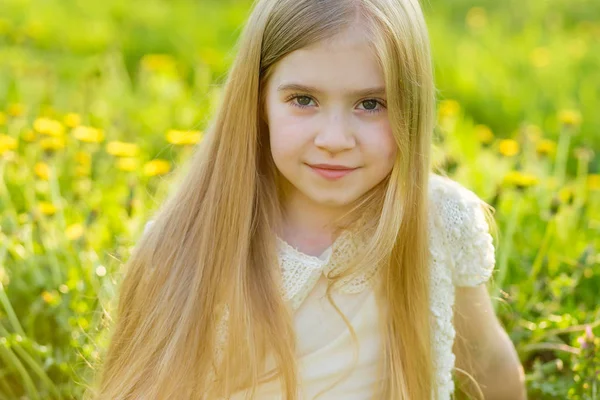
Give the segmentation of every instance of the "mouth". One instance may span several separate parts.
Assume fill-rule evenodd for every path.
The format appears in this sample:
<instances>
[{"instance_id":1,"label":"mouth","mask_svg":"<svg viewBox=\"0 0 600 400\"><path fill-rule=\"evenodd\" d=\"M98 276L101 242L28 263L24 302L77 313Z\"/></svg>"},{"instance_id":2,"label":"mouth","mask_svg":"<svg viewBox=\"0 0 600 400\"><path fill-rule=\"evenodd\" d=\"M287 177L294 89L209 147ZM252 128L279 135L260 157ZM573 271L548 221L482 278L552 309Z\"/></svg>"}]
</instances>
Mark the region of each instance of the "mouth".
<instances>
[{"instance_id":1,"label":"mouth","mask_svg":"<svg viewBox=\"0 0 600 400\"><path fill-rule=\"evenodd\" d=\"M308 164L310 167L315 168L326 170L339 170L343 171L358 169L354 167L349 167L341 165L320 164L316 164L312 165Z\"/></svg>"},{"instance_id":2,"label":"mouth","mask_svg":"<svg viewBox=\"0 0 600 400\"><path fill-rule=\"evenodd\" d=\"M331 166L327 166L327 168L321 167L318 165L308 165L312 170L322 177L331 180L335 180L343 177L351 173L359 168L356 168L341 167L334 168Z\"/></svg>"}]
</instances>

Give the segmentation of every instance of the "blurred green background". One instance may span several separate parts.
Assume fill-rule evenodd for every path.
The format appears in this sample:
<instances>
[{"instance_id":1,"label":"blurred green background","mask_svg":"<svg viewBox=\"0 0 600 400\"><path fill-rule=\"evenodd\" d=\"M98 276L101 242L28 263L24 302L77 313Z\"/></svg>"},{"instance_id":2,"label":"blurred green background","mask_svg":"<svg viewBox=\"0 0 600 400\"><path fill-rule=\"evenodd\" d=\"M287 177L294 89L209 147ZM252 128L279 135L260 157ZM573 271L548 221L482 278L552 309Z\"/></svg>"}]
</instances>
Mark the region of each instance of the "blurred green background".
<instances>
[{"instance_id":1,"label":"blurred green background","mask_svg":"<svg viewBox=\"0 0 600 400\"><path fill-rule=\"evenodd\" d=\"M235 51L233 47L249 11L250 1L134 0L0 0L0 399L80 399L106 344L106 335L125 261L146 220L167 193L174 170L190 156L219 100L220 88ZM440 100L434 158L453 177L495 207L498 226L496 274L489 287L499 316L517 348L526 372L530 399L600 399L600 307L600 157L600 2L593 0L453 0L430 0L423 4L430 30Z\"/></svg>"}]
</instances>

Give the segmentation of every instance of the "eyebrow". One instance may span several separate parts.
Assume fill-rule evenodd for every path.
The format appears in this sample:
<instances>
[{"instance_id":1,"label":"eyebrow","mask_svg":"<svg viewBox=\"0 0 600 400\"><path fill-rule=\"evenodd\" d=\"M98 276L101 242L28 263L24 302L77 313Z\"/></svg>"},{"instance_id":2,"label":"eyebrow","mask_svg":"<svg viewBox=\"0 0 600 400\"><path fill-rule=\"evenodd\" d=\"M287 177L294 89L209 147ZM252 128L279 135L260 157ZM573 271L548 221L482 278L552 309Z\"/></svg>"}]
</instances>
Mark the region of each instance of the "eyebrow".
<instances>
[{"instance_id":1,"label":"eyebrow","mask_svg":"<svg viewBox=\"0 0 600 400\"><path fill-rule=\"evenodd\" d=\"M307 92L317 94L322 94L323 92L315 87L303 85L295 83L290 83L286 84L278 85L277 92L292 91L296 91ZM355 97L367 96L380 94L384 95L386 92L384 87L375 87L373 88L367 88L358 90L348 91L348 95Z\"/></svg>"}]
</instances>

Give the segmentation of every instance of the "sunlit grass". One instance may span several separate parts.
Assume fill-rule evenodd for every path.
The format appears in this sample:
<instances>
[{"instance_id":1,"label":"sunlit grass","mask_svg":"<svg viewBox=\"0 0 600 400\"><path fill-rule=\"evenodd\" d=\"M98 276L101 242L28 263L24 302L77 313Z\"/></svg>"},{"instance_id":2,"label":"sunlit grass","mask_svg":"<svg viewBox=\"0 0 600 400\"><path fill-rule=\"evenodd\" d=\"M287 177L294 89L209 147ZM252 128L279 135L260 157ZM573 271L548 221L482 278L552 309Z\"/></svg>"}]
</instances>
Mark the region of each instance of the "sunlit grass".
<instances>
[{"instance_id":1,"label":"sunlit grass","mask_svg":"<svg viewBox=\"0 0 600 400\"><path fill-rule=\"evenodd\" d=\"M208 119L220 100L220 86L230 59L230 50L250 2L144 2L89 2L89 15L70 1L8 0L0 4L0 399L31 399L78 398L104 348L124 262L145 223L169 189L169 177L202 140ZM590 0L556 5L541 1L469 4L434 1L427 6L440 100L437 117L435 161L452 177L469 187L495 208L498 226L496 272L489 286L498 315L513 340L526 370L530 399L591 399L600 363L598 288L600 284L600 120L598 95L600 58L600 7ZM111 12L123 13L115 20Z\"/></svg>"}]
</instances>

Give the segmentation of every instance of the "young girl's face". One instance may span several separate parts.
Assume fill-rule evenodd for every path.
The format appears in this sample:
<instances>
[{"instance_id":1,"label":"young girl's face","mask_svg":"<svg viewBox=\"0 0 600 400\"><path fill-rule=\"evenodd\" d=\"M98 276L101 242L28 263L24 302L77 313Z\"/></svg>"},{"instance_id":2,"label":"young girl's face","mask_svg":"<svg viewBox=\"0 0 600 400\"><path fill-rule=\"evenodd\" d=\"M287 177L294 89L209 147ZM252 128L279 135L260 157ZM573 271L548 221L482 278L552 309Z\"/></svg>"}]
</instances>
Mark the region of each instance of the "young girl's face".
<instances>
[{"instance_id":1,"label":"young girl's face","mask_svg":"<svg viewBox=\"0 0 600 400\"><path fill-rule=\"evenodd\" d=\"M272 155L277 168L291 184L293 195L301 195L314 203L331 208L343 207L358 198L385 178L391 171L396 154L396 148L387 114L384 76L364 32L355 28L346 31L332 39L294 51L278 62L267 86L265 109L269 130ZM338 165L352 170L333 172L312 167L317 164Z\"/></svg>"}]
</instances>

